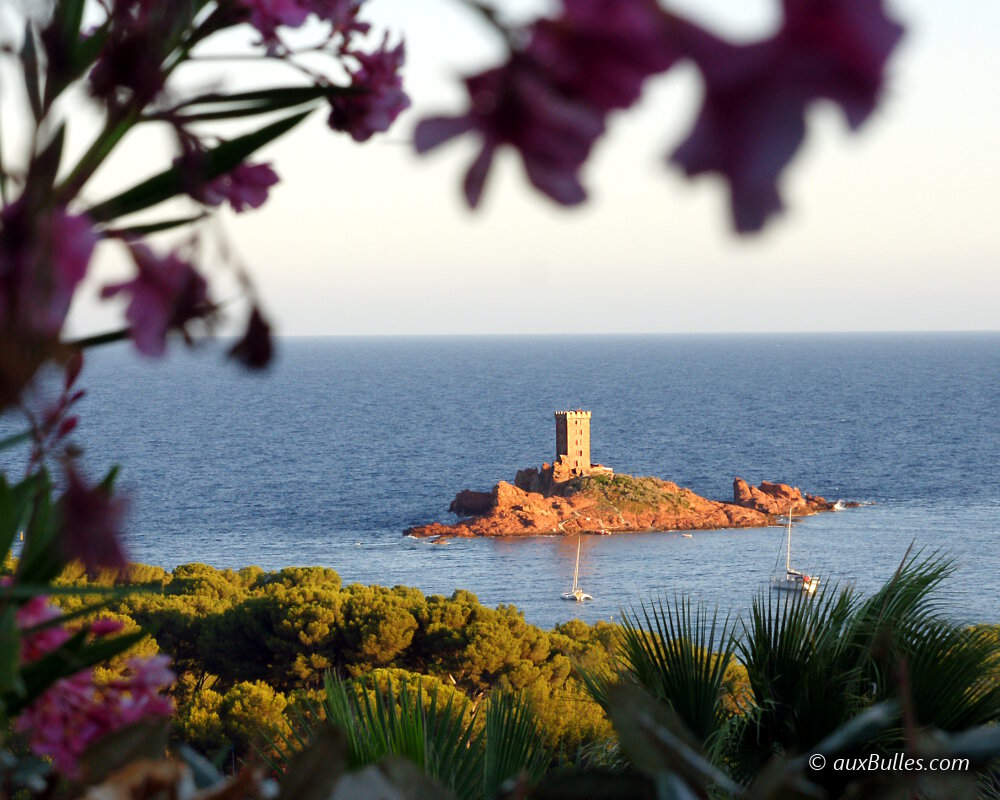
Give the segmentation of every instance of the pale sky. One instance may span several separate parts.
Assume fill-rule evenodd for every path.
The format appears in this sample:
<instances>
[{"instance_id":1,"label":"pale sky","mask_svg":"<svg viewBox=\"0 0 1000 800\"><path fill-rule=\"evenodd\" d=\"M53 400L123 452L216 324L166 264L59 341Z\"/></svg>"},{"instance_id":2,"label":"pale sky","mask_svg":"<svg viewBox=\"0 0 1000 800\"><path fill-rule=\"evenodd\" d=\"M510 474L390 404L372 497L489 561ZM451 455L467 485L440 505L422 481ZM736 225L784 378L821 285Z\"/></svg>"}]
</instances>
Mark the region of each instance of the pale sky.
<instances>
[{"instance_id":1,"label":"pale sky","mask_svg":"<svg viewBox=\"0 0 1000 800\"><path fill-rule=\"evenodd\" d=\"M491 32L457 1L369 0L367 18L407 38L407 86L415 105L388 134L361 146L326 129L323 112L263 153L283 179L260 212L222 216L222 225L244 258L280 335L963 330L1000 330L1000 91L1000 4L983 0L898 0L890 5L908 31L891 63L884 103L858 136L849 135L837 109L820 107L810 119L810 137L782 184L788 211L757 237L737 238L731 233L726 192L713 178L690 182L663 160L693 121L700 89L695 71L683 67L649 83L640 107L616 116L583 175L592 199L583 209L563 210L529 188L515 154L499 159L479 212L468 212L461 199L460 181L476 143L453 143L419 160L408 143L419 116L463 108L458 74L492 63L499 53ZM777 0L686 0L672 4L729 35L751 37L773 26ZM172 155L164 138L139 136L89 190L94 200L162 168ZM73 308L73 328L90 332L113 322L83 301ZM520 15L545 3L499 0L498 6ZM283 74L242 70L233 82L280 79ZM119 274L113 254L102 253L100 278Z\"/></svg>"}]
</instances>

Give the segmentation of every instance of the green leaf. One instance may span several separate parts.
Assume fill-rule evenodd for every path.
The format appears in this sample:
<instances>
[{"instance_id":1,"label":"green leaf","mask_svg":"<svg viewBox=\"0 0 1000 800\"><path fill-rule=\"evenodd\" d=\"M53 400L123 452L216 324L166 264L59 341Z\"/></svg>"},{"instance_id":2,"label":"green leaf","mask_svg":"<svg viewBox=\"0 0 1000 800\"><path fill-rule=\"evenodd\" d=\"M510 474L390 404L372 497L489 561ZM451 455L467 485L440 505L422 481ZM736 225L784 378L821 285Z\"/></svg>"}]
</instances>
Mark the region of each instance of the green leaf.
<instances>
[{"instance_id":1,"label":"green leaf","mask_svg":"<svg viewBox=\"0 0 1000 800\"><path fill-rule=\"evenodd\" d=\"M120 471L120 465L115 465L110 468L108 472L99 484L99 488L109 495L113 492L114 484Z\"/></svg>"},{"instance_id":2,"label":"green leaf","mask_svg":"<svg viewBox=\"0 0 1000 800\"><path fill-rule=\"evenodd\" d=\"M86 213L95 221L104 222L151 207L182 193L194 183L207 182L234 169L255 151L286 133L306 118L310 112L306 111L292 115L251 133L220 144L203 154L201 175L196 176L184 175L185 166L179 164L89 209Z\"/></svg>"},{"instance_id":3,"label":"green leaf","mask_svg":"<svg viewBox=\"0 0 1000 800\"><path fill-rule=\"evenodd\" d=\"M319 85L282 87L230 94L211 93L192 98L169 112L170 117L188 122L236 118L269 113L302 105L322 99L359 93L358 88ZM157 120L165 117L167 112L149 115L148 119Z\"/></svg>"},{"instance_id":4,"label":"green leaf","mask_svg":"<svg viewBox=\"0 0 1000 800\"><path fill-rule=\"evenodd\" d=\"M110 29L110 22L105 22L103 25L86 38L77 38L72 49L71 68L71 74L67 76L67 82L74 80L81 75L91 65L95 63L103 49Z\"/></svg>"},{"instance_id":5,"label":"green leaf","mask_svg":"<svg viewBox=\"0 0 1000 800\"><path fill-rule=\"evenodd\" d=\"M77 596L98 595L112 597L122 597L137 590L131 587L105 587L93 585L85 586L61 586L48 583L30 583L18 582L11 586L5 587L3 595L16 599L27 599L40 596ZM142 587L142 591L147 591L146 587ZM148 591L156 591L154 587Z\"/></svg>"},{"instance_id":6,"label":"green leaf","mask_svg":"<svg viewBox=\"0 0 1000 800\"><path fill-rule=\"evenodd\" d=\"M60 124L55 133L42 151L31 162L27 179L27 191L33 191L41 195L35 199L41 201L47 201L49 192L53 186L60 166L65 138L65 124Z\"/></svg>"},{"instance_id":7,"label":"green leaf","mask_svg":"<svg viewBox=\"0 0 1000 800\"><path fill-rule=\"evenodd\" d=\"M8 449L16 446L32 439L33 434L31 430L27 430L17 434L6 437L0 441L0 451Z\"/></svg>"},{"instance_id":8,"label":"green leaf","mask_svg":"<svg viewBox=\"0 0 1000 800\"><path fill-rule=\"evenodd\" d=\"M0 200L4 205L8 205L7 189L8 177L4 163L2 144L2 131L0 131Z\"/></svg>"},{"instance_id":9,"label":"green leaf","mask_svg":"<svg viewBox=\"0 0 1000 800\"><path fill-rule=\"evenodd\" d=\"M32 476L13 486L8 486L5 476L0 475L0 562L9 551L12 544L18 533L22 529L36 489L36 478Z\"/></svg>"},{"instance_id":10,"label":"green leaf","mask_svg":"<svg viewBox=\"0 0 1000 800\"><path fill-rule=\"evenodd\" d=\"M20 650L20 635L16 620L16 607L11 604L6 604L0 614L0 697L12 693L22 693L24 689L19 670Z\"/></svg>"},{"instance_id":11,"label":"green leaf","mask_svg":"<svg viewBox=\"0 0 1000 800\"><path fill-rule=\"evenodd\" d=\"M72 340L65 342L66 347L82 350L114 343L127 340L130 337L131 329L127 327L112 331Z\"/></svg>"},{"instance_id":12,"label":"green leaf","mask_svg":"<svg viewBox=\"0 0 1000 800\"><path fill-rule=\"evenodd\" d=\"M62 0L55 4L52 21L42 38L43 43L54 51L49 53L49 66L42 108L48 110L55 99L97 56L96 50L91 61L78 65L78 51L82 45L80 34L86 0Z\"/></svg>"},{"instance_id":13,"label":"green leaf","mask_svg":"<svg viewBox=\"0 0 1000 800\"><path fill-rule=\"evenodd\" d=\"M30 21L25 24L24 42L20 55L28 100L35 120L39 121L42 117L42 105L38 57L33 26Z\"/></svg>"},{"instance_id":14,"label":"green leaf","mask_svg":"<svg viewBox=\"0 0 1000 800\"><path fill-rule=\"evenodd\" d=\"M56 15L55 20L59 25L63 43L75 41L79 37L81 28L86 0L64 0L56 4Z\"/></svg>"},{"instance_id":15,"label":"green leaf","mask_svg":"<svg viewBox=\"0 0 1000 800\"><path fill-rule=\"evenodd\" d=\"M104 609L108 606L108 600L102 600L100 602L89 604L71 612L65 613L59 616L23 630L22 634L27 636L49 628L61 626L68 622L94 614ZM50 591L45 592L49 596L59 593ZM119 596L119 592L114 592L115 597ZM94 592L98 595L102 592Z\"/></svg>"},{"instance_id":16,"label":"green leaf","mask_svg":"<svg viewBox=\"0 0 1000 800\"><path fill-rule=\"evenodd\" d=\"M358 88L326 85L314 85L310 86L293 86L279 87L236 93L209 93L192 98L178 106L177 110L191 110L201 106L267 104L276 103L289 104L300 104L318 99L359 93Z\"/></svg>"},{"instance_id":17,"label":"green leaf","mask_svg":"<svg viewBox=\"0 0 1000 800\"><path fill-rule=\"evenodd\" d=\"M543 774L551 758L542 741L542 735L536 719L524 695L506 691L495 692L489 699L486 710L483 775L485 797L495 797L506 781L523 773L530 784L537 782Z\"/></svg>"},{"instance_id":18,"label":"green leaf","mask_svg":"<svg viewBox=\"0 0 1000 800\"><path fill-rule=\"evenodd\" d=\"M158 222L120 228L104 229L105 236L122 238L126 239L141 238L156 233L195 223L207 217L206 213L165 220Z\"/></svg>"},{"instance_id":19,"label":"green leaf","mask_svg":"<svg viewBox=\"0 0 1000 800\"><path fill-rule=\"evenodd\" d=\"M29 518L25 527L25 543L18 566L15 588L20 584L48 584L61 570L66 563L61 556L58 538L59 529L56 523L56 513L51 497L51 484L47 472L43 471L37 475L38 486L34 496Z\"/></svg>"}]
</instances>

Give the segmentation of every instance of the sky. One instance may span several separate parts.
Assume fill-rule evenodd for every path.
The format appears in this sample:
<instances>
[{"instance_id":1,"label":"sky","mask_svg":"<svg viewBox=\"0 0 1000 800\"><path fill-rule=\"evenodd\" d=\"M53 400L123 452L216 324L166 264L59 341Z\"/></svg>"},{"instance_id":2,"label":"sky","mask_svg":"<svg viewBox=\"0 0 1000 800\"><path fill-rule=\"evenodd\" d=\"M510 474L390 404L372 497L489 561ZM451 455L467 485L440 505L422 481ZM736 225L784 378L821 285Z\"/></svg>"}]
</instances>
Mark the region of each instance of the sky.
<instances>
[{"instance_id":1,"label":"sky","mask_svg":"<svg viewBox=\"0 0 1000 800\"><path fill-rule=\"evenodd\" d=\"M463 109L459 75L494 64L501 54L494 34L457 0L368 0L367 18L407 40L406 83L414 104L389 133L360 145L327 129L322 112L261 154L282 177L267 204L254 214L222 214L218 223L253 277L279 335L669 333L1000 329L1000 91L999 4L973 0L898 0L889 6L908 32L890 63L884 102L858 135L851 135L835 107L819 107L810 115L808 140L781 183L788 210L759 236L737 238L731 231L726 190L714 177L689 181L664 161L694 120L701 89L695 71L684 66L648 83L640 107L615 116L582 176L591 200L581 209L561 209L529 188L516 154L505 153L491 177L480 210L471 213L461 200L461 178L477 147L470 138L418 159L408 142L420 116ZM751 39L774 30L777 0L687 0L670 4L729 37ZM133 139L87 190L97 199L162 168L173 155L164 136L147 132ZM112 324L119 307L99 307L89 299L100 283L125 273L113 253L103 252L88 295L72 308L71 330L90 333ZM247 86L288 76L241 67L224 73L229 86ZM548 6L532 0L498 0L496 5L516 20ZM220 297L230 291L222 275Z\"/></svg>"}]
</instances>

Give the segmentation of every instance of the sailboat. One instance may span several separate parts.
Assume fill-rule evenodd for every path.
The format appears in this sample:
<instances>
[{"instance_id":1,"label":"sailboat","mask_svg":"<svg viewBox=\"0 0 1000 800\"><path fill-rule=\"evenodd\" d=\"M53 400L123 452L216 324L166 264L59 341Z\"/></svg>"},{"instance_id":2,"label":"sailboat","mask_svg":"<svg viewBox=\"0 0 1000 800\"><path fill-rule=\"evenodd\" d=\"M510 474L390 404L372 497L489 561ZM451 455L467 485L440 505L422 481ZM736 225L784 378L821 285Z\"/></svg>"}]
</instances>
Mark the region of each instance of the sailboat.
<instances>
[{"instance_id":1,"label":"sailboat","mask_svg":"<svg viewBox=\"0 0 1000 800\"><path fill-rule=\"evenodd\" d=\"M786 570L784 576L776 575L770 580L772 588L785 591L796 591L811 595L815 593L821 580L816 576L811 576L792 568L790 560L790 547L792 516L792 507L790 507L787 517L786 550Z\"/></svg>"},{"instance_id":2,"label":"sailboat","mask_svg":"<svg viewBox=\"0 0 1000 800\"><path fill-rule=\"evenodd\" d=\"M578 546L577 550L573 581L573 586L571 591L562 593L562 599L580 602L594 599L591 595L586 593L579 587L578 582L580 555L582 538L578 533Z\"/></svg>"}]
</instances>

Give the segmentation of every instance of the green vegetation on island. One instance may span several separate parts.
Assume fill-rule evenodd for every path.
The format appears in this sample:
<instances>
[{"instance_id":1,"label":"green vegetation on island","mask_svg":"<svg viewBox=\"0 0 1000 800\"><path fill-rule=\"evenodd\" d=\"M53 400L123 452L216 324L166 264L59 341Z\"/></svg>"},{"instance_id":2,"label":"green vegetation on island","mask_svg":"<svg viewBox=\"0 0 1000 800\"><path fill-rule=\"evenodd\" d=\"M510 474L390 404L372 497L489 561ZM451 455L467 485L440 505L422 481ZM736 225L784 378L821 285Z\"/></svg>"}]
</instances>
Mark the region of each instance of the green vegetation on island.
<instances>
[{"instance_id":1,"label":"green vegetation on island","mask_svg":"<svg viewBox=\"0 0 1000 800\"><path fill-rule=\"evenodd\" d=\"M595 474L571 479L563 492L568 495L583 494L595 498L598 503L597 508L603 511L620 512L642 512L651 509L661 509L665 507L690 508L690 503L680 491L673 491L673 485L653 477L638 477L625 474Z\"/></svg>"}]
</instances>

